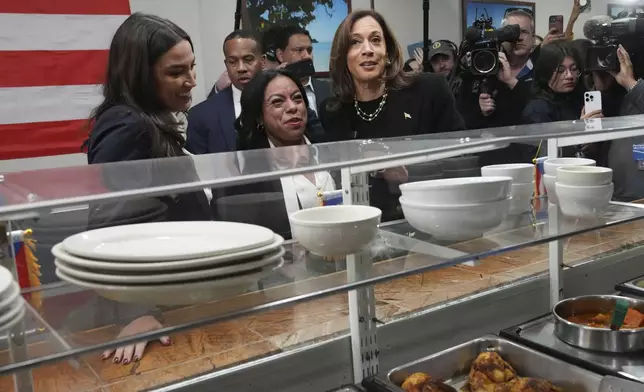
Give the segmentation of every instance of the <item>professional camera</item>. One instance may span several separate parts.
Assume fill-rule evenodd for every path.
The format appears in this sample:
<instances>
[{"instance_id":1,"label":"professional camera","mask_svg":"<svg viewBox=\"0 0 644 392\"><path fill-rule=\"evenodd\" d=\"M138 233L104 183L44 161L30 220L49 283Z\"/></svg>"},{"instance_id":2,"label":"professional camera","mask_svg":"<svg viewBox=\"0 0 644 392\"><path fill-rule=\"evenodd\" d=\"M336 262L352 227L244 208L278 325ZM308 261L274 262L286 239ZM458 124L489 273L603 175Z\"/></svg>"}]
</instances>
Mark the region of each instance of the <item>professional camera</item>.
<instances>
[{"instance_id":1,"label":"professional camera","mask_svg":"<svg viewBox=\"0 0 644 392\"><path fill-rule=\"evenodd\" d=\"M474 76L489 76L498 75L500 68L499 54L502 42L515 42L519 40L520 36L520 27L517 25L509 25L498 29L494 29L491 18L486 18L482 16L474 22L473 26L467 29L465 33L465 38L461 46L460 54L461 56L460 65L464 72Z\"/></svg>"},{"instance_id":2,"label":"professional camera","mask_svg":"<svg viewBox=\"0 0 644 392\"><path fill-rule=\"evenodd\" d=\"M641 46L638 41L644 37L644 14L633 14L629 15L619 15L623 17L612 21L609 17L595 17L585 23L584 28L584 33L587 38L596 41L596 44L588 48L586 55L586 69L589 71L619 71L620 66L617 51L618 45L622 44L626 48L630 49Z\"/></svg>"}]
</instances>

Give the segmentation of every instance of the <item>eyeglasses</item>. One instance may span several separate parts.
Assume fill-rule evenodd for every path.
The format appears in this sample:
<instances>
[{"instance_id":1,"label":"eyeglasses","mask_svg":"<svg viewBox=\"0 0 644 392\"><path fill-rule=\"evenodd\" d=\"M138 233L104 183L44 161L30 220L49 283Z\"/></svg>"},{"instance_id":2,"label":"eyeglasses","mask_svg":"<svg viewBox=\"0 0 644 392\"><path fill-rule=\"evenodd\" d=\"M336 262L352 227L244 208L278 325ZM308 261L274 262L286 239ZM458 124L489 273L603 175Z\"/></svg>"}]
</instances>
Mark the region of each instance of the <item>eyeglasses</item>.
<instances>
[{"instance_id":1,"label":"eyeglasses","mask_svg":"<svg viewBox=\"0 0 644 392\"><path fill-rule=\"evenodd\" d=\"M575 67L568 68L562 67L558 67L555 72L558 76L565 76L568 71L573 77L579 77L581 74L581 70L575 66Z\"/></svg>"}]
</instances>

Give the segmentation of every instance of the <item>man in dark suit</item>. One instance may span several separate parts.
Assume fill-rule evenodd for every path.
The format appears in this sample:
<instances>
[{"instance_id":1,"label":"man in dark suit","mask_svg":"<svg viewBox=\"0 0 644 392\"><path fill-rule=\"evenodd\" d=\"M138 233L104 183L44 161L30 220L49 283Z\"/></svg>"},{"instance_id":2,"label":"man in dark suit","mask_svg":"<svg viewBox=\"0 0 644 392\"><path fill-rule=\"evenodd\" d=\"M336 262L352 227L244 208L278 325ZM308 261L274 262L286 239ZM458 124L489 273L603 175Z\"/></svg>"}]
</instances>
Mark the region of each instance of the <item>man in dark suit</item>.
<instances>
[{"instance_id":1,"label":"man in dark suit","mask_svg":"<svg viewBox=\"0 0 644 392\"><path fill-rule=\"evenodd\" d=\"M231 81L231 86L211 96L206 100L192 108L188 113L187 150L194 154L203 154L236 151L236 133L234 127L234 122L241 112L240 99L243 88L255 75L262 70L264 63L264 57L259 37L253 32L241 30L237 30L228 35L224 41L223 47L226 70Z\"/></svg>"},{"instance_id":2,"label":"man in dark suit","mask_svg":"<svg viewBox=\"0 0 644 392\"><path fill-rule=\"evenodd\" d=\"M310 34L307 30L297 26L288 26L283 29L278 36L276 42L276 57L282 66L313 58L313 49L312 40ZM304 77L301 81L304 86L306 91L310 109L314 111L317 116L320 111L320 105L331 93L330 83L328 81L311 77Z\"/></svg>"}]
</instances>

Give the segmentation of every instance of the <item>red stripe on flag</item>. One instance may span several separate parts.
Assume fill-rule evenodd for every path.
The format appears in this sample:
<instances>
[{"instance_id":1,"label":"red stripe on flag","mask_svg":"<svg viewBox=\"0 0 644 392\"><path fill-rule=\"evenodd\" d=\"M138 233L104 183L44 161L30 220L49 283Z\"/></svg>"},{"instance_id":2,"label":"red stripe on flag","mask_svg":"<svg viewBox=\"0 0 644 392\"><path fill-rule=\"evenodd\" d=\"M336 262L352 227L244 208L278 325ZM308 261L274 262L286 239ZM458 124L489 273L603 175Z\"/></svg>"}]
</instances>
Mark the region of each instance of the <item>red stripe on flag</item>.
<instances>
[{"instance_id":1,"label":"red stripe on flag","mask_svg":"<svg viewBox=\"0 0 644 392\"><path fill-rule=\"evenodd\" d=\"M0 124L0 160L9 159L26 158L74 153L80 153L82 144L87 138L88 133L86 129L88 119L80 120L18 124Z\"/></svg>"},{"instance_id":2,"label":"red stripe on flag","mask_svg":"<svg viewBox=\"0 0 644 392\"><path fill-rule=\"evenodd\" d=\"M109 52L108 50L89 50L85 51L0 51L0 87L60 86L73 85L103 84Z\"/></svg>"},{"instance_id":3,"label":"red stripe on flag","mask_svg":"<svg viewBox=\"0 0 644 392\"><path fill-rule=\"evenodd\" d=\"M72 14L103 15L130 15L130 9L129 0L4 0L0 2L0 13L44 14Z\"/></svg>"}]
</instances>

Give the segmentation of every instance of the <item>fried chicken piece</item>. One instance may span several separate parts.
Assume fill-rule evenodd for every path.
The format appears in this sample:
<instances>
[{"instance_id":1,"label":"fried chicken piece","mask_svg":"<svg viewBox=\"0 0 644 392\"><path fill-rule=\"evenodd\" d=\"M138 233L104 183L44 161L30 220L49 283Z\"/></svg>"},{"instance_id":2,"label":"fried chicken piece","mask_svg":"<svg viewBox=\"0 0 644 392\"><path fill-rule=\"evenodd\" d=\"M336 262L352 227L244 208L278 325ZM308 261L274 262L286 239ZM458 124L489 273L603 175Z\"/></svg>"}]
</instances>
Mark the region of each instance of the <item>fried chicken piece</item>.
<instances>
[{"instance_id":1,"label":"fried chicken piece","mask_svg":"<svg viewBox=\"0 0 644 392\"><path fill-rule=\"evenodd\" d=\"M404 391L409 392L423 392L424 386L432 379L428 374L420 373L414 373L405 379L405 380L401 387Z\"/></svg>"},{"instance_id":2,"label":"fried chicken piece","mask_svg":"<svg viewBox=\"0 0 644 392\"><path fill-rule=\"evenodd\" d=\"M562 392L562 389L556 387L552 384L549 381L531 378L519 378L514 381L506 384L510 389L502 389L494 392L504 392L507 390L507 392Z\"/></svg>"},{"instance_id":3,"label":"fried chicken piece","mask_svg":"<svg viewBox=\"0 0 644 392\"><path fill-rule=\"evenodd\" d=\"M516 380L517 376L516 372L509 363L503 360L501 356L495 352L482 352L475 360L472 364L468 380L468 387L471 392L506 392L501 389L496 388L500 384L504 384Z\"/></svg>"}]
</instances>

